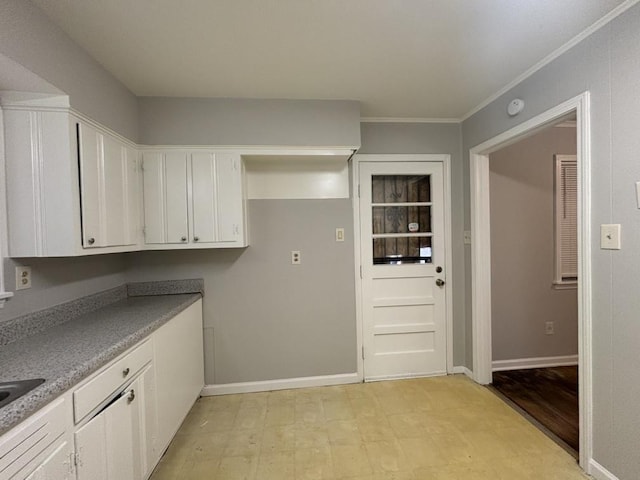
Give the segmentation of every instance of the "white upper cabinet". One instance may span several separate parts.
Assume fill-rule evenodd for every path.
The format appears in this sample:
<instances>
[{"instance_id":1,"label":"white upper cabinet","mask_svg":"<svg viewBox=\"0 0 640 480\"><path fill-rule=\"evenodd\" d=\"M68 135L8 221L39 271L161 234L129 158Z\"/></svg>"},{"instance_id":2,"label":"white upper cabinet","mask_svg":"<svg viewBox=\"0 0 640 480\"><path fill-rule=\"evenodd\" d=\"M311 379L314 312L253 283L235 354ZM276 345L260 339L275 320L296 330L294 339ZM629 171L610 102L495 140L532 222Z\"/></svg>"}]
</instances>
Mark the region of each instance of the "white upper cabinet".
<instances>
[{"instance_id":1,"label":"white upper cabinet","mask_svg":"<svg viewBox=\"0 0 640 480\"><path fill-rule=\"evenodd\" d=\"M144 172L144 200L145 248L218 248L246 246L244 195L241 155L231 152L199 151L146 151L143 156Z\"/></svg>"},{"instance_id":2,"label":"white upper cabinet","mask_svg":"<svg viewBox=\"0 0 640 480\"><path fill-rule=\"evenodd\" d=\"M138 250L142 232L140 164L136 145L62 107L3 104L5 136L9 257L37 257L72 256Z\"/></svg>"},{"instance_id":3,"label":"white upper cabinet","mask_svg":"<svg viewBox=\"0 0 640 480\"><path fill-rule=\"evenodd\" d=\"M111 247L133 245L137 244L140 218L138 214L140 189L138 174L138 155L136 150L127 146L112 136L105 134L86 124L78 124L80 179L81 190L80 194L82 215L83 248Z\"/></svg>"},{"instance_id":4,"label":"white upper cabinet","mask_svg":"<svg viewBox=\"0 0 640 480\"><path fill-rule=\"evenodd\" d=\"M143 158L144 172L143 176L145 232L145 243L152 244L185 243L188 239L187 204L187 154L172 153L145 153Z\"/></svg>"}]
</instances>

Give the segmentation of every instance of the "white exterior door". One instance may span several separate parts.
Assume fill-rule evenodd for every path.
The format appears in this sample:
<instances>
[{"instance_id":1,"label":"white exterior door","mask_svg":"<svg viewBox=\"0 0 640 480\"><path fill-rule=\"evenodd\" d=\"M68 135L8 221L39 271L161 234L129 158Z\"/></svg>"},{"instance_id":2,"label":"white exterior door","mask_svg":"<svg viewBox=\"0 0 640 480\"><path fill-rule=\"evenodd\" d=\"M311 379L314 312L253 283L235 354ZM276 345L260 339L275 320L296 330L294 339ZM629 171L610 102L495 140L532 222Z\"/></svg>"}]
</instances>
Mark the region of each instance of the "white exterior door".
<instances>
[{"instance_id":1,"label":"white exterior door","mask_svg":"<svg viewBox=\"0 0 640 480\"><path fill-rule=\"evenodd\" d=\"M443 167L441 162L363 162L359 163L363 330L364 362L364 379L368 380L446 374L447 344L445 302L445 253Z\"/></svg>"}]
</instances>

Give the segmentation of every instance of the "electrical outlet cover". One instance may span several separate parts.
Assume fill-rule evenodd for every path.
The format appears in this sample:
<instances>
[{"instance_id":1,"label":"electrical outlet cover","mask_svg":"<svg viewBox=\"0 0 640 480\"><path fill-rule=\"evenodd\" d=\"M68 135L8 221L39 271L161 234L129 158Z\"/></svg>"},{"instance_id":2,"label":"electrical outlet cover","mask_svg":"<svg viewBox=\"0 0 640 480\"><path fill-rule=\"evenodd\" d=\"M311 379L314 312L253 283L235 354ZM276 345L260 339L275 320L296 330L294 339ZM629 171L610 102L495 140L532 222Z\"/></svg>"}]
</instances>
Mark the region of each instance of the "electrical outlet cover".
<instances>
[{"instance_id":1,"label":"electrical outlet cover","mask_svg":"<svg viewBox=\"0 0 640 480\"><path fill-rule=\"evenodd\" d=\"M31 288L31 267L25 266L18 266L15 268L16 284L16 290L22 290Z\"/></svg>"}]
</instances>

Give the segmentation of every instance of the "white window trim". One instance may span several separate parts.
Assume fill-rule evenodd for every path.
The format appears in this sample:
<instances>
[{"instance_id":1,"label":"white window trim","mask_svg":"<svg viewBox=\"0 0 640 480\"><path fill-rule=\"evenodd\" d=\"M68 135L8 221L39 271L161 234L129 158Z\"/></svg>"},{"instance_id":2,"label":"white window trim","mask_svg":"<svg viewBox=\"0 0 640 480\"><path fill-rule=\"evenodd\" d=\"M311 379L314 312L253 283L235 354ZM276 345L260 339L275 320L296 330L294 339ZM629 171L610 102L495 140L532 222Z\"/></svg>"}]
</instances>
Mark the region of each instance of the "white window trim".
<instances>
[{"instance_id":1,"label":"white window trim","mask_svg":"<svg viewBox=\"0 0 640 480\"><path fill-rule=\"evenodd\" d=\"M7 226L6 196L5 161L4 134L3 114L2 109L0 109L0 308L2 308L7 299L13 297L13 292L5 291L4 274L4 259L6 258L8 245Z\"/></svg>"},{"instance_id":2,"label":"white window trim","mask_svg":"<svg viewBox=\"0 0 640 480\"><path fill-rule=\"evenodd\" d=\"M559 290L578 289L577 273L575 279L563 279L562 264L560 254L561 239L560 218L561 211L558 206L562 200L562 194L557 181L561 178L561 170L563 162L577 162L577 155L563 155L559 154L554 156L554 277L551 288Z\"/></svg>"}]
</instances>

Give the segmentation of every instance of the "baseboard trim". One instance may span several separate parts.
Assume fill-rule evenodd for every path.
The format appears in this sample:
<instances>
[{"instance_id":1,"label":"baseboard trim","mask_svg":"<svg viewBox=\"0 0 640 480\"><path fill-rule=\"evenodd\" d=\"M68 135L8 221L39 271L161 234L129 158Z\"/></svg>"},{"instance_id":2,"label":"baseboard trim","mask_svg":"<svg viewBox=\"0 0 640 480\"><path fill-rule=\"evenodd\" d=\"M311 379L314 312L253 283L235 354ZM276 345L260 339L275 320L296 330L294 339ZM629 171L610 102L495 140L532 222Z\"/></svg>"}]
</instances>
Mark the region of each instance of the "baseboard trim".
<instances>
[{"instance_id":1,"label":"baseboard trim","mask_svg":"<svg viewBox=\"0 0 640 480\"><path fill-rule=\"evenodd\" d=\"M571 366L578 365L578 355L570 355L566 356L544 357L493 361L492 364L492 371L503 371L523 369L542 368L565 366Z\"/></svg>"},{"instance_id":2,"label":"baseboard trim","mask_svg":"<svg viewBox=\"0 0 640 480\"><path fill-rule=\"evenodd\" d=\"M619 480L619 479L596 461L594 459L590 459L589 464L589 472L587 472L597 480Z\"/></svg>"},{"instance_id":3,"label":"baseboard trim","mask_svg":"<svg viewBox=\"0 0 640 480\"><path fill-rule=\"evenodd\" d=\"M205 385L201 394L203 396L211 396L242 393L249 393L299 388L357 383L361 381L357 373L343 374L306 377L272 380L223 384Z\"/></svg>"},{"instance_id":4,"label":"baseboard trim","mask_svg":"<svg viewBox=\"0 0 640 480\"><path fill-rule=\"evenodd\" d=\"M472 379L473 379L473 372L465 366L454 366L451 372L454 374L463 374Z\"/></svg>"},{"instance_id":5,"label":"baseboard trim","mask_svg":"<svg viewBox=\"0 0 640 480\"><path fill-rule=\"evenodd\" d=\"M442 371L438 372L424 373L408 374L386 375L367 377L366 380L368 382L373 382L391 380L397 380L417 378L425 378L439 376L443 376L447 375L447 371Z\"/></svg>"}]
</instances>

